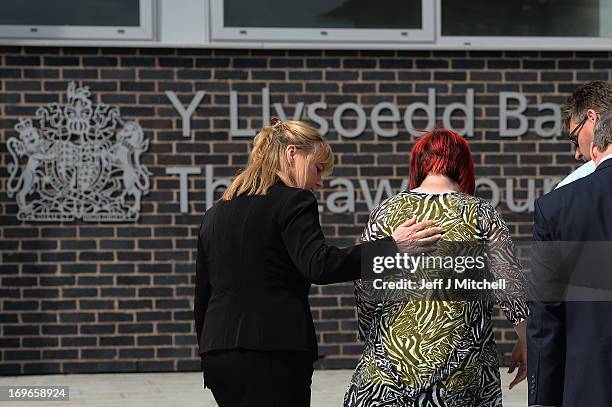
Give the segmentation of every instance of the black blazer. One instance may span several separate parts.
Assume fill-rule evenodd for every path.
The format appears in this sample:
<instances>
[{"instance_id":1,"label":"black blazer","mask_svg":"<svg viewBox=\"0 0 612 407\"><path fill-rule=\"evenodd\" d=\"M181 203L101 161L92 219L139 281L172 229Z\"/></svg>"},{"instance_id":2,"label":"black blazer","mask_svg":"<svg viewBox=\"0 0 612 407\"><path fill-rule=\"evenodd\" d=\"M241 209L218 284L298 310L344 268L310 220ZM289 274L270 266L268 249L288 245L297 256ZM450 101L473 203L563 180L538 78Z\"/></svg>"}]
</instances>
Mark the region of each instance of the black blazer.
<instances>
[{"instance_id":1,"label":"black blazer","mask_svg":"<svg viewBox=\"0 0 612 407\"><path fill-rule=\"evenodd\" d=\"M600 406L612 406L612 302L596 301L556 301L552 299L548 302L531 302L528 323L528 374L529 404L539 404L569 407ZM603 252L602 245L612 248L612 224L612 160L606 160L599 165L594 173L549 193L536 201L534 217L534 241L557 241L558 246L534 252L532 264L534 274L546 280L553 275L563 283L571 283L565 294L566 298L584 287L612 288L612 263L604 259L612 260L612 251ZM589 241L598 243L584 244ZM600 247L593 251L593 246Z\"/></svg>"},{"instance_id":2,"label":"black blazer","mask_svg":"<svg viewBox=\"0 0 612 407\"><path fill-rule=\"evenodd\" d=\"M318 204L312 192L287 186L279 181L264 195L242 195L227 201L219 201L206 212L200 228L198 244L194 315L200 354L214 350L233 349L309 351L317 358L317 342L308 297L311 283L324 284L360 279L362 252L385 253L396 252L392 237L342 249L326 244L319 222Z\"/></svg>"}]
</instances>

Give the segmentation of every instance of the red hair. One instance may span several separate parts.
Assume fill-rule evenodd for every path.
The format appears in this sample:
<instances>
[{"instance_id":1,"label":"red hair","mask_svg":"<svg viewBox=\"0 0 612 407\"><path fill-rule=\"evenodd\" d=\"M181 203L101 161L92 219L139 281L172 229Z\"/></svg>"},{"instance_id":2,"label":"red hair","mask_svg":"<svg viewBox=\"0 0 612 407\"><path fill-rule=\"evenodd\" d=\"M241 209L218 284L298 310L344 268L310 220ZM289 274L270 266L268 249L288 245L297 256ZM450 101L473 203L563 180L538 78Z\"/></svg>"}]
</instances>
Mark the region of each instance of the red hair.
<instances>
[{"instance_id":1,"label":"red hair","mask_svg":"<svg viewBox=\"0 0 612 407\"><path fill-rule=\"evenodd\" d=\"M414 146L410 158L410 190L419 187L428 174L437 174L447 176L458 184L461 192L472 195L475 191L475 181L474 166L470 148L465 139L453 131L441 128L437 128L431 131L423 133Z\"/></svg>"}]
</instances>

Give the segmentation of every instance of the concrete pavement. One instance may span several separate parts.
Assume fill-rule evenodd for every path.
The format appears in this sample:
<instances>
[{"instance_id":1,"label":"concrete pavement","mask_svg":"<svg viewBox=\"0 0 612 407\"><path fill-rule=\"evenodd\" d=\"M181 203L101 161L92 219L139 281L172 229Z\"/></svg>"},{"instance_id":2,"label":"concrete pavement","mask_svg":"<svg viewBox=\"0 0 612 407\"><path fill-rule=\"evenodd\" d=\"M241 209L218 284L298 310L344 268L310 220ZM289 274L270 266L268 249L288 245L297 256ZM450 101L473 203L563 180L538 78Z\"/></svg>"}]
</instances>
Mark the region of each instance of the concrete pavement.
<instances>
[{"instance_id":1,"label":"concrete pavement","mask_svg":"<svg viewBox=\"0 0 612 407\"><path fill-rule=\"evenodd\" d=\"M0 402L0 406L31 407L76 407L192 407L217 407L209 390L202 390L202 374L197 372L187 373L132 373L110 374L86 374L0 377L0 386L19 385L68 385L70 389L70 402L28 402L24 401L14 402ZM348 370L328 370L326 371L315 371L312 386L312 407L337 407L342 405L342 398L352 372ZM527 386L525 380L511 391L506 388L511 380L510 376L503 372L508 368L502 368L502 380L504 392L504 407L526 407Z\"/></svg>"}]
</instances>

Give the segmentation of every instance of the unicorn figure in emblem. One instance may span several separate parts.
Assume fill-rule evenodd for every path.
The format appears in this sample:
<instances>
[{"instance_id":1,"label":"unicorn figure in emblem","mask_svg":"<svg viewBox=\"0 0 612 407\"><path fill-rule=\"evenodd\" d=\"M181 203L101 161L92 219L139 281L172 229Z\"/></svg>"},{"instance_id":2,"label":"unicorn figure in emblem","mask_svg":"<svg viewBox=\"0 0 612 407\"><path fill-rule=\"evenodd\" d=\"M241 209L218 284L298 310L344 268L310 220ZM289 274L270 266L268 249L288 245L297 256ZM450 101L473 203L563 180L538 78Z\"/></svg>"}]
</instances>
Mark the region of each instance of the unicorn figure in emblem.
<instances>
[{"instance_id":1,"label":"unicorn figure in emblem","mask_svg":"<svg viewBox=\"0 0 612 407\"><path fill-rule=\"evenodd\" d=\"M141 197L149 191L150 184L148 176L151 174L146 167L140 163L140 157L142 153L148 149L149 140L144 138L143 130L139 124L133 121L123 122L123 127L116 135L116 143L110 148L105 157L116 167L122 172L122 178L123 190L120 196L121 203L124 205L128 194L134 197L134 204L130 207L129 212L136 213L140 210L141 204Z\"/></svg>"}]
</instances>

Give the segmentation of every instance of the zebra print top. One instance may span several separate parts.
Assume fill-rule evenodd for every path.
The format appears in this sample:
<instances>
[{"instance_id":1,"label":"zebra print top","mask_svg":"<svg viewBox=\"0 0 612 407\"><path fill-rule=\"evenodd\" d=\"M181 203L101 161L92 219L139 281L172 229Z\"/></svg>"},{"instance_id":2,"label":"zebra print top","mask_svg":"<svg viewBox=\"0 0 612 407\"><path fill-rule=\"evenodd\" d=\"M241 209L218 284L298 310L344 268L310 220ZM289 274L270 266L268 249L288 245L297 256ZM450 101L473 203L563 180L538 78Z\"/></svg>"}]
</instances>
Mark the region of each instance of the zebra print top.
<instances>
[{"instance_id":1,"label":"zebra print top","mask_svg":"<svg viewBox=\"0 0 612 407\"><path fill-rule=\"evenodd\" d=\"M491 319L493 301L374 301L365 291L363 282L357 279L355 286L360 336L366 341L362 355L345 396L344 406L425 406L429 407L500 406L502 402L499 369ZM362 236L362 241L376 240L392 234L395 228L413 216L419 221L429 219L438 221L445 231L442 240L492 242L503 250L489 265L504 273L505 278L522 279L520 267L507 226L491 205L481 198L455 192L432 194L410 191L405 191L384 201L372 212ZM511 324L518 324L529 315L525 301L516 296L506 295L496 301Z\"/></svg>"}]
</instances>

